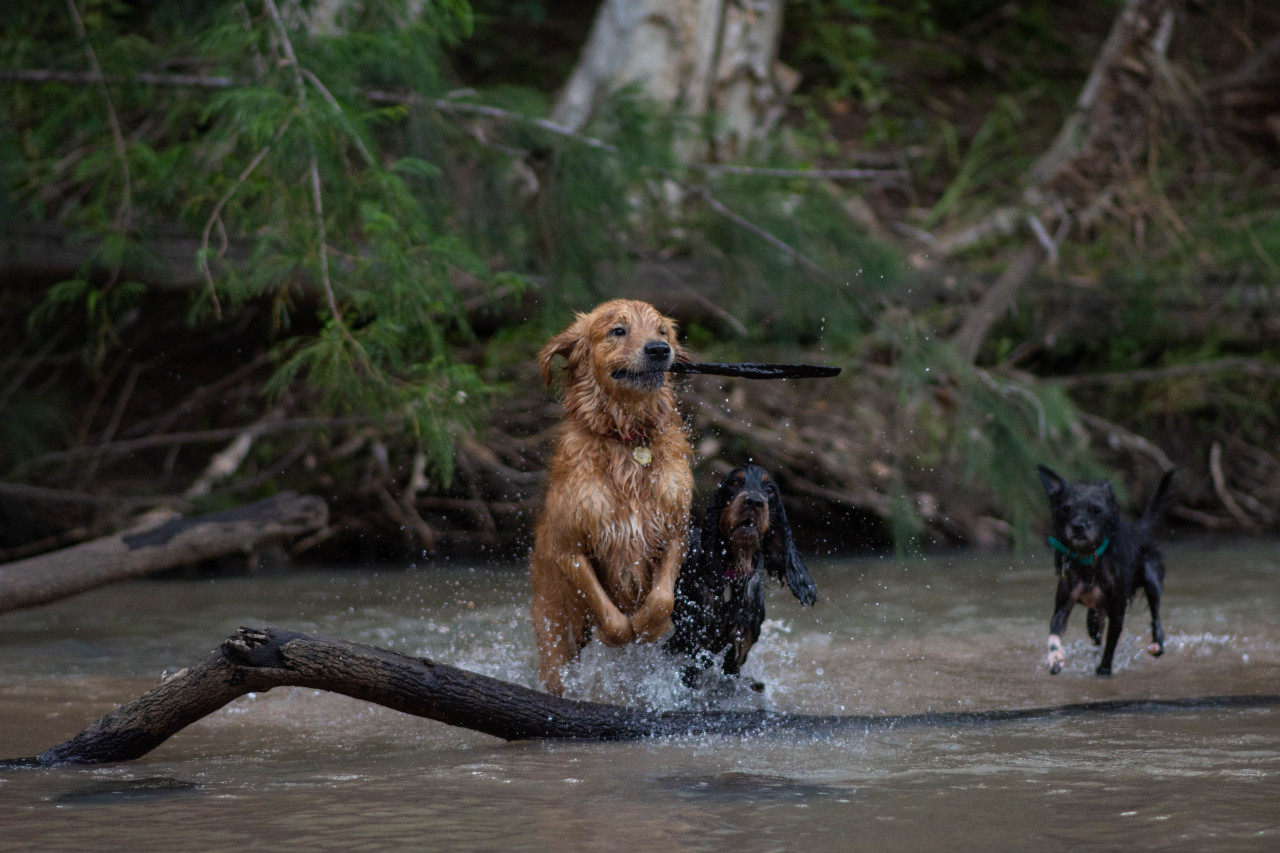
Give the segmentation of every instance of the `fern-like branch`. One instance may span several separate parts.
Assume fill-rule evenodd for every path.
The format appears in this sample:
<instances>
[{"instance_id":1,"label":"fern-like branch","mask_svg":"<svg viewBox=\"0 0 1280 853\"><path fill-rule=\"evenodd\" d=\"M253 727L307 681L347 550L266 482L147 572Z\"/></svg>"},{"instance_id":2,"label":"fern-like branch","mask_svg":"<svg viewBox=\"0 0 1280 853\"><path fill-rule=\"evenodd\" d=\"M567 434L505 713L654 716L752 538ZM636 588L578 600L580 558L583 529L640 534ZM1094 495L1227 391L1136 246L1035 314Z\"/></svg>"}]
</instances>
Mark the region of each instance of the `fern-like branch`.
<instances>
[{"instance_id":1,"label":"fern-like branch","mask_svg":"<svg viewBox=\"0 0 1280 853\"><path fill-rule=\"evenodd\" d=\"M337 300L329 272L327 239L323 203L323 190L314 143L312 141L309 162L313 209L316 222L321 283L331 315L347 342L358 352L359 346L350 333ZM287 63L293 72L300 109L306 110L306 89L303 77L303 70L298 60L282 18L274 0L262 0L273 22Z\"/></svg>"},{"instance_id":2,"label":"fern-like branch","mask_svg":"<svg viewBox=\"0 0 1280 853\"><path fill-rule=\"evenodd\" d=\"M220 321L222 317L221 309L208 259L210 233L215 223L220 223L221 212L270 152L273 146L278 143L290 126L292 118L284 122L267 144L262 147L233 183L219 199L204 226L198 259L200 268L207 285L215 315Z\"/></svg>"},{"instance_id":3,"label":"fern-like branch","mask_svg":"<svg viewBox=\"0 0 1280 853\"><path fill-rule=\"evenodd\" d=\"M115 229L122 232L127 231L130 224L132 207L132 187L125 140L113 103L107 90L103 73L95 52L91 43L75 0L66 0L66 5L77 35L81 41L92 72L95 77L99 91L104 101L115 153L120 164L122 179L122 198L116 214ZM113 274L113 279L119 272L118 264Z\"/></svg>"}]
</instances>

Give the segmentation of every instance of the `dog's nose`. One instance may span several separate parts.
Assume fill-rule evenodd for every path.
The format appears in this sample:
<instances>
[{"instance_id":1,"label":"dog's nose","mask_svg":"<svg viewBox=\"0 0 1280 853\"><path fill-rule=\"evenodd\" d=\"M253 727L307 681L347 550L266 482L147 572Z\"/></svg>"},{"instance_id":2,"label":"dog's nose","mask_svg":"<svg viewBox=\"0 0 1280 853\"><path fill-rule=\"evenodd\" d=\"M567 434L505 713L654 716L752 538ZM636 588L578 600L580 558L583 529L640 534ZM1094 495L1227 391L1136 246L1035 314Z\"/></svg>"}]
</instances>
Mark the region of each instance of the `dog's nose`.
<instances>
[{"instance_id":1,"label":"dog's nose","mask_svg":"<svg viewBox=\"0 0 1280 853\"><path fill-rule=\"evenodd\" d=\"M765 507L767 503L766 499L763 495L756 493L748 493L743 495L742 500L745 505L753 509L759 509Z\"/></svg>"},{"instance_id":2,"label":"dog's nose","mask_svg":"<svg viewBox=\"0 0 1280 853\"><path fill-rule=\"evenodd\" d=\"M664 361L670 357L671 353L671 347L667 342L659 340L648 341L644 346L644 352L647 358L653 361Z\"/></svg>"}]
</instances>

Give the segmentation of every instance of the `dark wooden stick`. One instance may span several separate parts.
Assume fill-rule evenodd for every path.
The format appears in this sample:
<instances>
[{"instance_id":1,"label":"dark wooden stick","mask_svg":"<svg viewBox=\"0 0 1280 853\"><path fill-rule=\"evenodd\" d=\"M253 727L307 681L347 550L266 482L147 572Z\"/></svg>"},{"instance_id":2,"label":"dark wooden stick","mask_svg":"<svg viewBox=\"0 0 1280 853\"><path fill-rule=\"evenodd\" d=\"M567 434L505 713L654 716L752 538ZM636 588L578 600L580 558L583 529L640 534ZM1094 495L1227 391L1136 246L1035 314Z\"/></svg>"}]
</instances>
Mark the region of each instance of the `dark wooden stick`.
<instances>
[{"instance_id":1,"label":"dark wooden stick","mask_svg":"<svg viewBox=\"0 0 1280 853\"><path fill-rule=\"evenodd\" d=\"M623 740L647 737L795 732L815 735L921 725L984 725L1010 721L1068 716L1280 706L1278 695L1209 697L1192 699L1103 701L1044 708L886 716L807 716L764 711L726 712L659 712L561 698L433 661L352 642L324 639L271 627L257 629L243 628L222 643L205 662L180 671L154 688L93 723L75 737L34 757L0 760L0 769L128 761L146 754L185 727L243 695L283 686L298 686L335 692L404 712L506 739L564 739Z\"/></svg>"},{"instance_id":2,"label":"dark wooden stick","mask_svg":"<svg viewBox=\"0 0 1280 853\"><path fill-rule=\"evenodd\" d=\"M706 374L755 379L820 378L832 377L840 374L842 368L822 365L759 363L690 363L674 362L667 372L686 374Z\"/></svg>"}]
</instances>

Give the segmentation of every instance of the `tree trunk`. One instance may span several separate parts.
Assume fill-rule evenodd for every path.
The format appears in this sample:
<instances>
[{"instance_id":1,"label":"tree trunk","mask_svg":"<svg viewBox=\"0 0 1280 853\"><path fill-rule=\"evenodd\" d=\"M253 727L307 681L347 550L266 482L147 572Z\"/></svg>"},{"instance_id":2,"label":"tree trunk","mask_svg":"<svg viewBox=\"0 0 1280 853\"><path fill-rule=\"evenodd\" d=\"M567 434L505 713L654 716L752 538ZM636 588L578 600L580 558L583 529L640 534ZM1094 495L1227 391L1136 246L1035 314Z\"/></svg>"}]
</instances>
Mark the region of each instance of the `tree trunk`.
<instances>
[{"instance_id":1,"label":"tree trunk","mask_svg":"<svg viewBox=\"0 0 1280 853\"><path fill-rule=\"evenodd\" d=\"M50 602L115 582L174 567L238 553L251 553L259 548L321 529L327 524L328 511L323 499L286 492L241 507L188 519L176 518L149 529L128 531L61 550L0 566L0 613Z\"/></svg>"},{"instance_id":2,"label":"tree trunk","mask_svg":"<svg viewBox=\"0 0 1280 853\"><path fill-rule=\"evenodd\" d=\"M583 52L553 111L553 121L573 129L583 128L602 99L627 84L638 84L646 96L694 120L710 113L718 117L711 139L686 142L681 153L687 160L712 155L725 159L740 154L753 142L768 133L781 118L784 101L798 81L798 75L776 62L783 10L783 0L603 0Z\"/></svg>"},{"instance_id":3,"label":"tree trunk","mask_svg":"<svg viewBox=\"0 0 1280 853\"><path fill-rule=\"evenodd\" d=\"M564 739L623 740L657 736L736 735L770 732L801 732L815 734L920 725L974 725L1072 715L1166 711L1212 708L1254 708L1280 705L1280 696L1215 697L1161 701L1104 701L1045 708L887 716L810 716L761 711L735 712L659 712L566 699L431 661L356 643L323 639L275 628L243 628L221 644L204 663L179 671L148 692L93 723L67 742L47 749L34 758L0 760L0 767L96 764L133 760L147 753L184 728L243 695L283 686L298 686L335 692L403 712L506 739Z\"/></svg>"}]
</instances>

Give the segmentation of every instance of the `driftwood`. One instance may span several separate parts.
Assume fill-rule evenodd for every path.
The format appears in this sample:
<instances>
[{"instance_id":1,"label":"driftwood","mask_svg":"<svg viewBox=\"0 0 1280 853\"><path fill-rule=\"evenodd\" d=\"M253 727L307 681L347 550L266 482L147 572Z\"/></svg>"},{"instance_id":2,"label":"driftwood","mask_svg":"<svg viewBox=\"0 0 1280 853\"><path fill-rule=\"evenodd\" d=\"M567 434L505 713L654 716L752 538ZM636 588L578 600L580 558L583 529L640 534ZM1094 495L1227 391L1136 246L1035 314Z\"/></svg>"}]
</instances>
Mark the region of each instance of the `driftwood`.
<instances>
[{"instance_id":1,"label":"driftwood","mask_svg":"<svg viewBox=\"0 0 1280 853\"><path fill-rule=\"evenodd\" d=\"M669 736L798 733L816 735L910 726L973 725L1070 716L1227 708L1280 706L1280 695L1214 697L1166 700L1103 701L1042 708L888 716L812 716L763 711L734 712L653 711L565 699L436 662L356 643L323 639L276 628L242 628L218 647L205 662L179 671L148 692L93 723L73 738L30 758L0 760L2 768L108 763L133 760L147 753L184 728L243 695L282 686L298 686L340 693L399 711L506 739L572 739L610 741Z\"/></svg>"},{"instance_id":2,"label":"driftwood","mask_svg":"<svg viewBox=\"0 0 1280 853\"><path fill-rule=\"evenodd\" d=\"M252 551L320 529L327 524L328 511L323 499L286 492L237 508L186 519L178 517L148 529L128 531L36 557L0 565L0 613L49 602L118 581L204 560Z\"/></svg>"}]
</instances>

